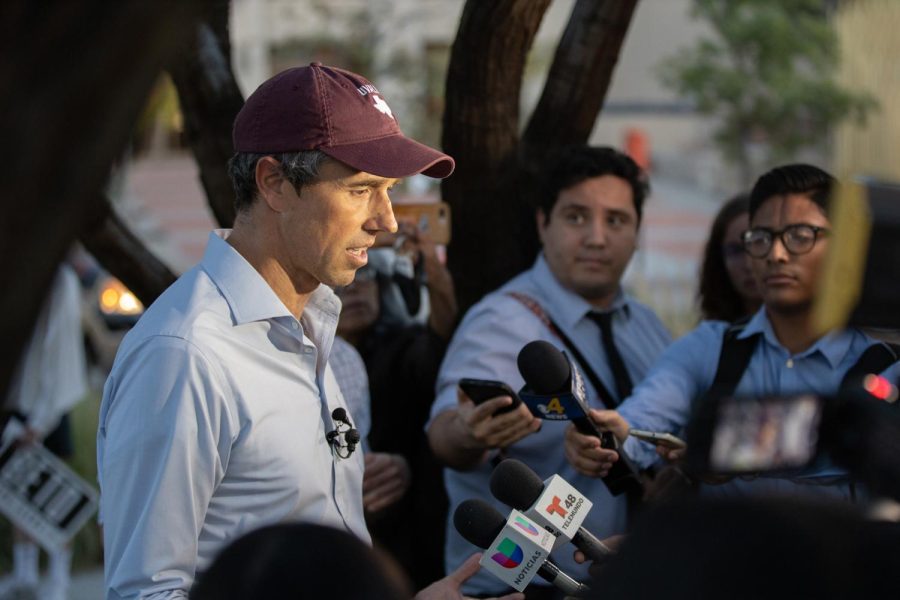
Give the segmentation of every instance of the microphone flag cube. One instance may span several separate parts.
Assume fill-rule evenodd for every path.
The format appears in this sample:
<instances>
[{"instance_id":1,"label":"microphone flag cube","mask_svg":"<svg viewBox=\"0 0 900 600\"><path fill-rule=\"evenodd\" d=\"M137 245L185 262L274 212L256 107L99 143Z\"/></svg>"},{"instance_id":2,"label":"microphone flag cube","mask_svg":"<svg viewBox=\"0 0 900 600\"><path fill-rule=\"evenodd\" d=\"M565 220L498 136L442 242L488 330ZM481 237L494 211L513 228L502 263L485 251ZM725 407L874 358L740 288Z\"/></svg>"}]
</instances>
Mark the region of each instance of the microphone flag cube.
<instances>
[{"instance_id":1,"label":"microphone flag cube","mask_svg":"<svg viewBox=\"0 0 900 600\"><path fill-rule=\"evenodd\" d=\"M508 585L521 592L531 581L548 558L553 548L555 536L517 510L512 510L503 528L493 542L485 551L480 562L482 567Z\"/></svg>"},{"instance_id":2,"label":"microphone flag cube","mask_svg":"<svg viewBox=\"0 0 900 600\"><path fill-rule=\"evenodd\" d=\"M560 476L555 474L544 481L544 488L541 494L526 514L540 526L554 534L557 538L555 547L569 542L583 524L593 504L589 499Z\"/></svg>"}]
</instances>

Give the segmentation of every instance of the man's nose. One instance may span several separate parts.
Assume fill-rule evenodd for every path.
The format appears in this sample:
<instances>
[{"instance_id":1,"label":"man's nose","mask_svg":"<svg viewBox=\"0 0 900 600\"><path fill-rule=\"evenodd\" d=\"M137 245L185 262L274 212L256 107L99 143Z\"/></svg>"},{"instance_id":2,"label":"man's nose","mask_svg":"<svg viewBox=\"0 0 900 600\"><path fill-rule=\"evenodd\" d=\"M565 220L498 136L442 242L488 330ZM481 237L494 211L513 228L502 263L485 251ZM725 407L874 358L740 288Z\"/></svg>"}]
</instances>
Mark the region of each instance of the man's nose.
<instances>
[{"instance_id":1,"label":"man's nose","mask_svg":"<svg viewBox=\"0 0 900 600\"><path fill-rule=\"evenodd\" d=\"M787 262L790 256L790 255L785 246L781 236L774 236L772 243L772 246L767 257L768 260L772 262Z\"/></svg>"},{"instance_id":2,"label":"man's nose","mask_svg":"<svg viewBox=\"0 0 900 600\"><path fill-rule=\"evenodd\" d=\"M606 221L601 217L591 219L591 220L588 226L586 241L587 245L604 247L607 243L608 229Z\"/></svg>"},{"instance_id":3,"label":"man's nose","mask_svg":"<svg viewBox=\"0 0 900 600\"><path fill-rule=\"evenodd\" d=\"M375 223L379 231L386 231L390 233L395 233L398 229L398 225L393 212L392 204L387 191L384 190L379 193L379 198L375 206Z\"/></svg>"}]
</instances>

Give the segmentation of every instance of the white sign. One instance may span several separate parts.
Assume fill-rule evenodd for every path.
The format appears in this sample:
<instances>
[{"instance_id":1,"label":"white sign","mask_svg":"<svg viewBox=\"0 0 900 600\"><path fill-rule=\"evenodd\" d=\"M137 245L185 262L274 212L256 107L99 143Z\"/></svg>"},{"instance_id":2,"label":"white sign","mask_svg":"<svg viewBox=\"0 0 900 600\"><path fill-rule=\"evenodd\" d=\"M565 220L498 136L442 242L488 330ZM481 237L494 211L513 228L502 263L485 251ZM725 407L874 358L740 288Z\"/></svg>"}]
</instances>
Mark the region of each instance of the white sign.
<instances>
[{"instance_id":1,"label":"white sign","mask_svg":"<svg viewBox=\"0 0 900 600\"><path fill-rule=\"evenodd\" d=\"M64 463L41 445L33 444L18 447L13 440L19 435L9 430L15 427L12 420L0 447L0 511L15 525L29 534L36 542L49 551L57 550L70 540L96 510L98 494L94 488L76 474Z\"/></svg>"}]
</instances>

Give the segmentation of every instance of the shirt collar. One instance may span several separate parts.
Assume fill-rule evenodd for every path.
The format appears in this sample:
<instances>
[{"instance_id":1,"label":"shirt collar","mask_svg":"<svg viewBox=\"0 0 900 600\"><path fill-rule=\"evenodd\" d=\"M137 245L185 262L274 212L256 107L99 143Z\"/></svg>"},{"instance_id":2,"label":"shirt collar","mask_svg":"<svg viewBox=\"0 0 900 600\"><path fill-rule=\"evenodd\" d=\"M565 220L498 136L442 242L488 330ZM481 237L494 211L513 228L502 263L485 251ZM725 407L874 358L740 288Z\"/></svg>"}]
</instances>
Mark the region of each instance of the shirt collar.
<instances>
[{"instance_id":1,"label":"shirt collar","mask_svg":"<svg viewBox=\"0 0 900 600\"><path fill-rule=\"evenodd\" d=\"M291 313L255 268L225 240L231 234L231 229L217 229L210 233L207 247L200 265L220 290L230 307L235 323L240 324L281 317L292 317Z\"/></svg>"},{"instance_id":2,"label":"shirt collar","mask_svg":"<svg viewBox=\"0 0 900 600\"><path fill-rule=\"evenodd\" d=\"M630 297L625 294L620 287L610 307L604 310L600 311L581 296L560 284L558 280L551 270L542 251L538 256L533 270L536 282L545 291L550 303L554 307L553 316L562 325L570 329L589 313L594 312L613 312L621 309L624 316L630 316Z\"/></svg>"},{"instance_id":3,"label":"shirt collar","mask_svg":"<svg viewBox=\"0 0 900 600\"><path fill-rule=\"evenodd\" d=\"M853 336L851 332L839 330L834 330L821 337L809 348L795 356L799 358L810 356L818 352L827 360L832 368L836 368L842 361L850 349ZM767 316L764 304L751 318L737 337L743 339L755 334L762 334L766 342L775 347L780 349L790 357L791 353L778 341L770 321Z\"/></svg>"}]
</instances>

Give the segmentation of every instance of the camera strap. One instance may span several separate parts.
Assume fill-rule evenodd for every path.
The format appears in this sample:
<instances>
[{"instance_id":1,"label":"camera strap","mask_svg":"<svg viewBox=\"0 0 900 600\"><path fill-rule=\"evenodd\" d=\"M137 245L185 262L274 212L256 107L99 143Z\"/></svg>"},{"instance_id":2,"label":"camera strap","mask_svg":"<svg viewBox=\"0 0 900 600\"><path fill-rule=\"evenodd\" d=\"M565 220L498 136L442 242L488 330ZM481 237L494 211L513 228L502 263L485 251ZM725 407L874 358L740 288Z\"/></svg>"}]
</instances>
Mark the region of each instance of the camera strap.
<instances>
[{"instance_id":1,"label":"camera strap","mask_svg":"<svg viewBox=\"0 0 900 600\"><path fill-rule=\"evenodd\" d=\"M747 367L762 335L758 333L742 339L738 338L750 318L745 318L734 323L723 333L723 342L715 378L706 394L706 398L722 398L733 394ZM879 341L869 346L860 356L856 363L848 370L841 381L839 389L843 389L860 383L865 376L872 373L878 374L882 372L900 359L900 346Z\"/></svg>"},{"instance_id":2,"label":"camera strap","mask_svg":"<svg viewBox=\"0 0 900 600\"><path fill-rule=\"evenodd\" d=\"M758 333L742 339L738 338L749 321L749 317L737 321L727 328L724 334L716 373L713 382L706 393L706 397L722 398L733 394L749 363L760 339L762 334Z\"/></svg>"}]
</instances>

